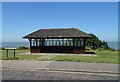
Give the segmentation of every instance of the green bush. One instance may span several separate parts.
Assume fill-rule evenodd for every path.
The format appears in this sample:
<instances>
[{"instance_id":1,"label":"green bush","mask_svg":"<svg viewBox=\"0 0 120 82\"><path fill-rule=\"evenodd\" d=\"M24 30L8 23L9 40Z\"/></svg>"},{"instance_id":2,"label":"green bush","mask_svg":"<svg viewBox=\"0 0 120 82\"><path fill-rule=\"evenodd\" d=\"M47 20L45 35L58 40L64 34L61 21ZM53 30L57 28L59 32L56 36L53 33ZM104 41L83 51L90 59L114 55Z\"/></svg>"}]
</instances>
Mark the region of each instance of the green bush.
<instances>
[{"instance_id":1,"label":"green bush","mask_svg":"<svg viewBox=\"0 0 120 82\"><path fill-rule=\"evenodd\" d=\"M110 49L108 50L110 51L116 51L116 50L112 48Z\"/></svg>"},{"instance_id":2,"label":"green bush","mask_svg":"<svg viewBox=\"0 0 120 82\"><path fill-rule=\"evenodd\" d=\"M1 47L0 50L5 50L5 48L3 47Z\"/></svg>"},{"instance_id":3,"label":"green bush","mask_svg":"<svg viewBox=\"0 0 120 82\"><path fill-rule=\"evenodd\" d=\"M22 46L17 49L21 50L25 50L29 48L28 47Z\"/></svg>"},{"instance_id":4,"label":"green bush","mask_svg":"<svg viewBox=\"0 0 120 82\"><path fill-rule=\"evenodd\" d=\"M93 50L93 49L87 46L86 45L85 50L88 51Z\"/></svg>"}]
</instances>

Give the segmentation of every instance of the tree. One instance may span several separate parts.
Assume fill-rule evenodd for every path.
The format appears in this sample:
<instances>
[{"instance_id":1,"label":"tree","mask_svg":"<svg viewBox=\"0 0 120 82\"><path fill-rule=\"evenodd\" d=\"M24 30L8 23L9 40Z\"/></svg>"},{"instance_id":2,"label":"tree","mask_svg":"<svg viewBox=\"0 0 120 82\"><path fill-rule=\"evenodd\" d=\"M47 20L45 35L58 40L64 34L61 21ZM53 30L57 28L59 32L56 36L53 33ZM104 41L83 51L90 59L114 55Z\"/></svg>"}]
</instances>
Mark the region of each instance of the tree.
<instances>
[{"instance_id":1,"label":"tree","mask_svg":"<svg viewBox=\"0 0 120 82\"><path fill-rule=\"evenodd\" d=\"M103 48L106 49L112 49L108 46L107 42L103 41L103 46L104 44Z\"/></svg>"},{"instance_id":2,"label":"tree","mask_svg":"<svg viewBox=\"0 0 120 82\"><path fill-rule=\"evenodd\" d=\"M93 37L89 39L87 39L86 44L86 46L91 48L94 49L94 50L99 48L110 49L110 48L107 43L108 42L102 41L98 38L98 37L91 33L92 34L88 34Z\"/></svg>"}]
</instances>

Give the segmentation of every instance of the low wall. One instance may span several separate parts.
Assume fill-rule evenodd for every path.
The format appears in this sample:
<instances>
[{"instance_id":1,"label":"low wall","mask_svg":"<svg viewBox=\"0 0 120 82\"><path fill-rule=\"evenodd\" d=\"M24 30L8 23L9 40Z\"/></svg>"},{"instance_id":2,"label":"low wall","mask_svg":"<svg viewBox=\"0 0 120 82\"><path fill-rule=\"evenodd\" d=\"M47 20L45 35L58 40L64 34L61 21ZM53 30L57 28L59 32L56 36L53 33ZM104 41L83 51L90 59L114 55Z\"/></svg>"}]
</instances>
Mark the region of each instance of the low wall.
<instances>
[{"instance_id":1,"label":"low wall","mask_svg":"<svg viewBox=\"0 0 120 82\"><path fill-rule=\"evenodd\" d=\"M67 53L80 54L84 54L85 52L85 51L84 47L79 47L65 46L40 46L42 47L37 46L33 46L31 47L30 48L30 52L33 53Z\"/></svg>"}]
</instances>

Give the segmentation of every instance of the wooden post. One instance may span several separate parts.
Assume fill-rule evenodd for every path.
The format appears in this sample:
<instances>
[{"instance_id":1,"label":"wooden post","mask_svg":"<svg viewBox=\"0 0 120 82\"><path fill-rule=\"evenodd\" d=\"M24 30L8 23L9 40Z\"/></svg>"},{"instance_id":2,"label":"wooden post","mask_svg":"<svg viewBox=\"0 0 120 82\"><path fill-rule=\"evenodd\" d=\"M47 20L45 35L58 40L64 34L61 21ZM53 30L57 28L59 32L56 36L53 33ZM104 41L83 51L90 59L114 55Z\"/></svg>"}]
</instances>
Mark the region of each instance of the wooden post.
<instances>
[{"instance_id":1,"label":"wooden post","mask_svg":"<svg viewBox=\"0 0 120 82\"><path fill-rule=\"evenodd\" d=\"M67 46L67 39L68 41L67 37L65 41L65 46Z\"/></svg>"},{"instance_id":2,"label":"wooden post","mask_svg":"<svg viewBox=\"0 0 120 82\"><path fill-rule=\"evenodd\" d=\"M57 45L57 40L56 38L55 45L56 47Z\"/></svg>"},{"instance_id":3,"label":"wooden post","mask_svg":"<svg viewBox=\"0 0 120 82\"><path fill-rule=\"evenodd\" d=\"M8 49L6 49L6 58L8 58Z\"/></svg>"},{"instance_id":4,"label":"wooden post","mask_svg":"<svg viewBox=\"0 0 120 82\"><path fill-rule=\"evenodd\" d=\"M43 39L41 39L41 46L43 46Z\"/></svg>"},{"instance_id":5,"label":"wooden post","mask_svg":"<svg viewBox=\"0 0 120 82\"><path fill-rule=\"evenodd\" d=\"M35 40L33 40L33 46L35 46Z\"/></svg>"},{"instance_id":6,"label":"wooden post","mask_svg":"<svg viewBox=\"0 0 120 82\"><path fill-rule=\"evenodd\" d=\"M78 46L78 37L76 40L76 46Z\"/></svg>"},{"instance_id":7,"label":"wooden post","mask_svg":"<svg viewBox=\"0 0 120 82\"><path fill-rule=\"evenodd\" d=\"M38 40L36 38L35 40L36 46L38 46L38 42L37 44Z\"/></svg>"},{"instance_id":8,"label":"wooden post","mask_svg":"<svg viewBox=\"0 0 120 82\"><path fill-rule=\"evenodd\" d=\"M86 39L82 39L84 40L84 50L85 48Z\"/></svg>"},{"instance_id":9,"label":"wooden post","mask_svg":"<svg viewBox=\"0 0 120 82\"><path fill-rule=\"evenodd\" d=\"M45 46L45 38L43 38L42 41L42 46Z\"/></svg>"},{"instance_id":10,"label":"wooden post","mask_svg":"<svg viewBox=\"0 0 120 82\"><path fill-rule=\"evenodd\" d=\"M52 46L54 46L53 39L52 37Z\"/></svg>"},{"instance_id":11,"label":"wooden post","mask_svg":"<svg viewBox=\"0 0 120 82\"><path fill-rule=\"evenodd\" d=\"M31 48L31 39L29 39L30 45Z\"/></svg>"},{"instance_id":12,"label":"wooden post","mask_svg":"<svg viewBox=\"0 0 120 82\"><path fill-rule=\"evenodd\" d=\"M32 40L31 39L27 39L29 40L30 48L30 54L32 52L31 48L32 44Z\"/></svg>"},{"instance_id":13,"label":"wooden post","mask_svg":"<svg viewBox=\"0 0 120 82\"><path fill-rule=\"evenodd\" d=\"M41 39L39 39L39 46L41 46Z\"/></svg>"},{"instance_id":14,"label":"wooden post","mask_svg":"<svg viewBox=\"0 0 120 82\"><path fill-rule=\"evenodd\" d=\"M14 58L16 58L15 55L15 48L14 51Z\"/></svg>"},{"instance_id":15,"label":"wooden post","mask_svg":"<svg viewBox=\"0 0 120 82\"><path fill-rule=\"evenodd\" d=\"M62 46L64 46L64 38L62 38Z\"/></svg>"},{"instance_id":16,"label":"wooden post","mask_svg":"<svg viewBox=\"0 0 120 82\"><path fill-rule=\"evenodd\" d=\"M60 47L60 39L58 39L59 45Z\"/></svg>"},{"instance_id":17,"label":"wooden post","mask_svg":"<svg viewBox=\"0 0 120 82\"><path fill-rule=\"evenodd\" d=\"M51 42L50 44L51 40L49 38L48 41L49 42L48 46L51 46Z\"/></svg>"},{"instance_id":18,"label":"wooden post","mask_svg":"<svg viewBox=\"0 0 120 82\"><path fill-rule=\"evenodd\" d=\"M75 41L73 37L73 46L75 46Z\"/></svg>"}]
</instances>

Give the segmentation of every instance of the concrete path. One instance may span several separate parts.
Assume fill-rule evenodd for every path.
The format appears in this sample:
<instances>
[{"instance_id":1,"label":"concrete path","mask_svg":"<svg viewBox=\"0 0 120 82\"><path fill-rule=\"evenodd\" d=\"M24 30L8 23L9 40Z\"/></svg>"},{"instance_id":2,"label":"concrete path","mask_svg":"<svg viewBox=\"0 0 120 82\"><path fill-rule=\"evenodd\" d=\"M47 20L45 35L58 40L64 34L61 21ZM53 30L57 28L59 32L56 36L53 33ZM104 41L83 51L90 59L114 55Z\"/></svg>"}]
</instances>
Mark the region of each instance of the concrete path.
<instances>
[{"instance_id":1,"label":"concrete path","mask_svg":"<svg viewBox=\"0 0 120 82\"><path fill-rule=\"evenodd\" d=\"M112 72L118 72L118 64L114 64L100 63L92 63L78 62L72 62L58 61L39 61L25 60L0 60L1 63L2 61L2 65L1 67L13 68L28 69L41 69L39 68L45 69L43 68L47 69L45 68L56 69L64 69L69 70L67 69L71 70L69 69L74 70L82 70L93 71L97 71Z\"/></svg>"},{"instance_id":2,"label":"concrete path","mask_svg":"<svg viewBox=\"0 0 120 82\"><path fill-rule=\"evenodd\" d=\"M14 68L29 69L33 69L46 68L61 69L68 69L83 70L98 71L105 71L118 72L118 64L114 64L100 63L92 63L78 62L74 62L60 61L39 61L25 60L0 60L1 63L2 61L2 66L0 66L1 67Z\"/></svg>"},{"instance_id":3,"label":"concrete path","mask_svg":"<svg viewBox=\"0 0 120 82\"><path fill-rule=\"evenodd\" d=\"M15 55L27 55L32 53L28 52L26 53L18 53Z\"/></svg>"},{"instance_id":4,"label":"concrete path","mask_svg":"<svg viewBox=\"0 0 120 82\"><path fill-rule=\"evenodd\" d=\"M19 53L15 55L29 55L27 54L36 55L46 55L44 56L48 55L46 56L51 55L49 56L53 55L51 56L55 55L53 56L62 55L73 55L86 56L99 56L95 54L76 54L64 53L32 53L29 52L25 53Z\"/></svg>"},{"instance_id":5,"label":"concrete path","mask_svg":"<svg viewBox=\"0 0 120 82\"><path fill-rule=\"evenodd\" d=\"M55 62L51 62L51 64L47 67L51 68L55 68L64 69L73 69L82 70L86 70L99 71L109 71L118 72L118 65L117 64L113 64L99 63L92 63L78 62L61 62L53 61Z\"/></svg>"}]
</instances>

